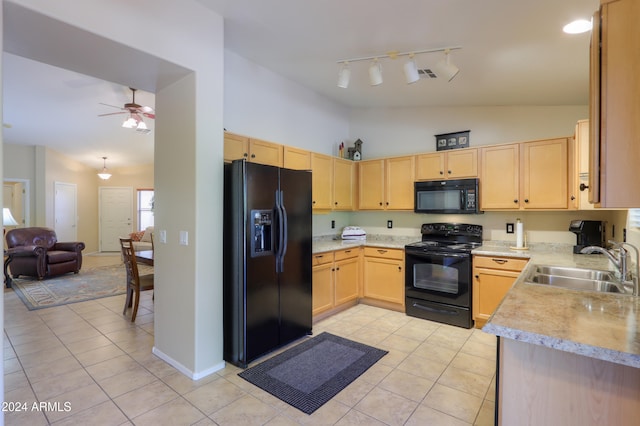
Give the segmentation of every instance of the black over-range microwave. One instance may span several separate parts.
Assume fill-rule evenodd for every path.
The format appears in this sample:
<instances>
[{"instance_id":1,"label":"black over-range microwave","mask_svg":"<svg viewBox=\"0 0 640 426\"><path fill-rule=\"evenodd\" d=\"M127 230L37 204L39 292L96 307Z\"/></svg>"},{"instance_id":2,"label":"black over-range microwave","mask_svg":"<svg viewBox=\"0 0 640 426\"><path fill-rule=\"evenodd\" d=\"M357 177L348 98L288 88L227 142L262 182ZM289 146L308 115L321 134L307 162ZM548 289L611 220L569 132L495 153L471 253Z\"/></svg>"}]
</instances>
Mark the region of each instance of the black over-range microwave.
<instances>
[{"instance_id":1,"label":"black over-range microwave","mask_svg":"<svg viewBox=\"0 0 640 426\"><path fill-rule=\"evenodd\" d=\"M415 212L419 213L450 214L476 214L481 213L479 210L479 202L478 179L462 179L458 180L450 180L428 181L415 182L415 198L414 200Z\"/></svg>"}]
</instances>

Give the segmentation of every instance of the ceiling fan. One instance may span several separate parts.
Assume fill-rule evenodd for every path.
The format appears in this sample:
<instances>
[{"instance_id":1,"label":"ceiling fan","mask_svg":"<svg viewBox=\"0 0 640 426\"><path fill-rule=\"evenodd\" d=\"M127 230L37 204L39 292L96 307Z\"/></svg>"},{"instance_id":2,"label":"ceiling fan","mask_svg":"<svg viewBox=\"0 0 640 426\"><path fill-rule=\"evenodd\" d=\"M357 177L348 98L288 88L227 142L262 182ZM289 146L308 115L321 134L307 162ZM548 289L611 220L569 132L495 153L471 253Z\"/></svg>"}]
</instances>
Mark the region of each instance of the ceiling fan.
<instances>
[{"instance_id":1,"label":"ceiling fan","mask_svg":"<svg viewBox=\"0 0 640 426\"><path fill-rule=\"evenodd\" d=\"M123 107L120 107L103 103L99 104L122 110L118 112L97 115L100 116L98 117L122 114L129 114L128 118L123 122L122 127L135 129L140 132L144 133L148 133L150 132L143 120L143 116L151 119L155 119L154 109L148 106L144 106L140 105L135 102L135 94L137 89L131 88L132 94L132 103L125 103Z\"/></svg>"}]
</instances>

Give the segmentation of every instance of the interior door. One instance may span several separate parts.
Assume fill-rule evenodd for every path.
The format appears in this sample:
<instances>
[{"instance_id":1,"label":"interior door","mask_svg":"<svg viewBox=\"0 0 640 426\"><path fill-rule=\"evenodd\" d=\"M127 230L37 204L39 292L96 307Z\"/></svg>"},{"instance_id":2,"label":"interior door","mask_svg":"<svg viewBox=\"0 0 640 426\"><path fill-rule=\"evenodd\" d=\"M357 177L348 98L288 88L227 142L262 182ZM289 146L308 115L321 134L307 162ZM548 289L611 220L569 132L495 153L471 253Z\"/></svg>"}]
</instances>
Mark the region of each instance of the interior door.
<instances>
[{"instance_id":1,"label":"interior door","mask_svg":"<svg viewBox=\"0 0 640 426\"><path fill-rule=\"evenodd\" d=\"M116 251L120 250L119 238L126 237L132 232L133 206L133 188L129 187L99 187L100 234L100 252Z\"/></svg>"},{"instance_id":2,"label":"interior door","mask_svg":"<svg viewBox=\"0 0 640 426\"><path fill-rule=\"evenodd\" d=\"M77 188L76 184L58 182L54 182L54 227L58 241L77 241Z\"/></svg>"}]
</instances>

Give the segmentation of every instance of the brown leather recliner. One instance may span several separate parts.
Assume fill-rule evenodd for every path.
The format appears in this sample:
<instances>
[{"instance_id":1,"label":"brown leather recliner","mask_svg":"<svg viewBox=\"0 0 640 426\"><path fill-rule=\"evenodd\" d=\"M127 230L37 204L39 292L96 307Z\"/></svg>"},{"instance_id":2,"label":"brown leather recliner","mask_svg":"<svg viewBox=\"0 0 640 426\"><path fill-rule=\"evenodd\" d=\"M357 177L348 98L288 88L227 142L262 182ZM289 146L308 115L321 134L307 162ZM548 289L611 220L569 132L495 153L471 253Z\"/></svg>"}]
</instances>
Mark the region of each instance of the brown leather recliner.
<instances>
[{"instance_id":1,"label":"brown leather recliner","mask_svg":"<svg viewBox=\"0 0 640 426\"><path fill-rule=\"evenodd\" d=\"M82 262L82 251L85 247L84 242L58 242L56 234L53 229L42 227L15 228L7 232L6 239L8 249L6 254L12 258L9 268L14 279L22 275L36 277L40 279L72 272L77 274L81 268Z\"/></svg>"}]
</instances>

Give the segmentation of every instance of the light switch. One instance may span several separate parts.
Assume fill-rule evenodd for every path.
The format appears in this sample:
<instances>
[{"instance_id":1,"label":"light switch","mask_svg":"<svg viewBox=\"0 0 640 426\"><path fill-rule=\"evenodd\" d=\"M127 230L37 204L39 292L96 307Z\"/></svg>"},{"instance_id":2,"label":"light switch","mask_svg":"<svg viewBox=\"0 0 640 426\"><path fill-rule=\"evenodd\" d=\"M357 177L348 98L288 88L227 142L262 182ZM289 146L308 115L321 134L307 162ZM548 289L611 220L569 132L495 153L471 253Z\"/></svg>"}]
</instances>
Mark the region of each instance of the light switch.
<instances>
[{"instance_id":1,"label":"light switch","mask_svg":"<svg viewBox=\"0 0 640 426\"><path fill-rule=\"evenodd\" d=\"M166 244L167 240L166 235L166 230L160 230L159 233L159 237L160 243Z\"/></svg>"},{"instance_id":2,"label":"light switch","mask_svg":"<svg viewBox=\"0 0 640 426\"><path fill-rule=\"evenodd\" d=\"M180 242L179 240L180 245L188 245L188 232L186 231L180 231Z\"/></svg>"}]
</instances>

